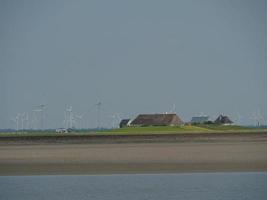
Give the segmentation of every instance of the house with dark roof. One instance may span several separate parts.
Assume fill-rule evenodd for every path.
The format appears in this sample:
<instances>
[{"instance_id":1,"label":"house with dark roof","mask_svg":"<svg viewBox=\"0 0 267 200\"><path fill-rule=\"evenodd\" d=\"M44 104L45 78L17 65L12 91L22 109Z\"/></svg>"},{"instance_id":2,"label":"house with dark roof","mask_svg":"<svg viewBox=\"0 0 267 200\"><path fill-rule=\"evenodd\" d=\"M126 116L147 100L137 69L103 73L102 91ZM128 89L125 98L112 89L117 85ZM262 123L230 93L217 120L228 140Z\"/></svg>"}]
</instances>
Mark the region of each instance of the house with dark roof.
<instances>
[{"instance_id":1,"label":"house with dark roof","mask_svg":"<svg viewBox=\"0 0 267 200\"><path fill-rule=\"evenodd\" d=\"M130 119L122 119L120 123L119 122L119 127L122 128L128 126L129 126L130 122Z\"/></svg>"},{"instance_id":2,"label":"house with dark roof","mask_svg":"<svg viewBox=\"0 0 267 200\"><path fill-rule=\"evenodd\" d=\"M204 123L208 121L209 120L209 116L204 115L202 116L196 116L192 117L190 124L191 123L199 123L197 124L201 123Z\"/></svg>"},{"instance_id":3,"label":"house with dark roof","mask_svg":"<svg viewBox=\"0 0 267 200\"><path fill-rule=\"evenodd\" d=\"M180 118L180 117L175 114L140 114L131 122L131 126L175 126L182 125L183 123L183 122Z\"/></svg>"},{"instance_id":4,"label":"house with dark roof","mask_svg":"<svg viewBox=\"0 0 267 200\"><path fill-rule=\"evenodd\" d=\"M233 124L233 121L230 120L228 116L220 115L219 116L214 122L214 123L219 124L228 125Z\"/></svg>"}]
</instances>

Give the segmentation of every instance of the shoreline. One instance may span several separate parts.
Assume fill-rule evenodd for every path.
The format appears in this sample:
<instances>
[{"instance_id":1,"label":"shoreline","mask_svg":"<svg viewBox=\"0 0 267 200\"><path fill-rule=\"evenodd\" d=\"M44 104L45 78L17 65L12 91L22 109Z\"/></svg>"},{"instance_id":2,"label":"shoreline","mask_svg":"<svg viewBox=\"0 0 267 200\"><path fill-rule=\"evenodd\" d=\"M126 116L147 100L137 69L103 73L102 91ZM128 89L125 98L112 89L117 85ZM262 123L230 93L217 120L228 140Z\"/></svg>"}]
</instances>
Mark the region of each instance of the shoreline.
<instances>
[{"instance_id":1,"label":"shoreline","mask_svg":"<svg viewBox=\"0 0 267 200\"><path fill-rule=\"evenodd\" d=\"M205 133L177 133L155 134L142 134L120 135L79 135L45 136L0 136L0 145L19 145L50 144L109 144L132 143L169 143L208 142L238 142L267 141L267 132L213 132L209 132Z\"/></svg>"},{"instance_id":2,"label":"shoreline","mask_svg":"<svg viewBox=\"0 0 267 200\"><path fill-rule=\"evenodd\" d=\"M171 164L165 165L161 164L157 165L153 164L151 165L147 165L137 164L124 166L120 164L121 165L109 165L108 169L102 165L93 165L83 164L78 167L69 164L64 166L59 164L39 164L41 165L33 164L29 164L27 165L20 165L16 167L13 165L4 165L9 169L3 171L1 168L0 176L24 176L47 175L102 175L125 174L161 174L184 173L212 173L235 172L267 172L266 165L258 167L251 167L243 166L242 164L238 165L229 165L221 167L218 165L205 165L205 167L201 166L196 167L192 167L192 165L177 165Z\"/></svg>"},{"instance_id":3,"label":"shoreline","mask_svg":"<svg viewBox=\"0 0 267 200\"><path fill-rule=\"evenodd\" d=\"M140 142L128 138L126 143L121 140L110 141L110 140L101 141L104 143L92 143L92 141L83 143L74 142L70 143L63 141L55 143L26 142L9 144L2 142L0 146L0 176L11 175L57 175L106 174L127 174L160 173L176 173L199 172L224 172L267 171L267 134L244 135L232 136L227 133L216 137L188 137L186 136L171 138L175 141L169 142L169 136L163 140L155 139L144 140Z\"/></svg>"}]
</instances>

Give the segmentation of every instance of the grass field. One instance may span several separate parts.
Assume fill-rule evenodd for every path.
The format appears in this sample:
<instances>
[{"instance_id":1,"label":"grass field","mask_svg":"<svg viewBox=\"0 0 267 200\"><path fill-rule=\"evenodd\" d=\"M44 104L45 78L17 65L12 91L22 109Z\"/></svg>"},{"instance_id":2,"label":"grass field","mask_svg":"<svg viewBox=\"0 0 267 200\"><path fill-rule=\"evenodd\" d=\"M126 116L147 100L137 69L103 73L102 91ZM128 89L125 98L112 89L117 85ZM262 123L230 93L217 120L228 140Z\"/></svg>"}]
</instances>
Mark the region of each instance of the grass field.
<instances>
[{"instance_id":1,"label":"grass field","mask_svg":"<svg viewBox=\"0 0 267 200\"><path fill-rule=\"evenodd\" d=\"M180 134L189 133L187 134L194 133L231 133L236 132L240 133L261 132L267 132L267 129L259 128L253 128L238 126L226 126L211 124L212 125L205 124L200 125L196 125L176 126L160 126L138 127L130 127L114 129L96 131L78 130L68 133L57 133L53 131L21 131L5 133L0 133L0 137L13 136L17 137L18 136L58 136L87 135L134 135L138 134L142 135L146 134Z\"/></svg>"},{"instance_id":2,"label":"grass field","mask_svg":"<svg viewBox=\"0 0 267 200\"><path fill-rule=\"evenodd\" d=\"M263 131L267 131L267 129L250 128L246 127L238 126L231 126L213 125L215 124L210 125L206 125L202 125L173 126L159 126L139 127L129 127L117 129L113 129L105 131L101 131L97 133L100 134L128 134L126 135L133 134L162 134L166 133L171 134L171 133L175 134L184 133L214 133L219 132L217 133L226 132L230 132L228 133L237 132L244 132Z\"/></svg>"}]
</instances>

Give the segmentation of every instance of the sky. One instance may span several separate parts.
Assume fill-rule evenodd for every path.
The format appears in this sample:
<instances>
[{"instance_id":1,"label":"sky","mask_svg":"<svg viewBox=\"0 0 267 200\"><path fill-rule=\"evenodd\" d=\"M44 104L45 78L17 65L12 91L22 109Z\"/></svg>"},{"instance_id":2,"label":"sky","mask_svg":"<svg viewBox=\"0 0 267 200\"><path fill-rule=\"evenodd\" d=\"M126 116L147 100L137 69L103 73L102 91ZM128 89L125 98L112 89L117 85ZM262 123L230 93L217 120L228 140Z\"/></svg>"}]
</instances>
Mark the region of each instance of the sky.
<instances>
[{"instance_id":1,"label":"sky","mask_svg":"<svg viewBox=\"0 0 267 200\"><path fill-rule=\"evenodd\" d=\"M255 124L252 113L259 113L262 117L261 123L267 124L267 3L263 0L224 0L187 0L175 1L137 0L133 1L83 0L0 0L0 128L15 128L14 118L20 113L29 113L28 126L40 127L40 113L32 111L39 105L44 104L44 128L58 128L64 126L64 113L71 105L73 116L80 115L82 119L76 118L76 127L98 127L97 119L98 107L100 115L100 126L111 127L118 123L119 118L132 118L141 113L164 113L174 111L186 122L193 116L205 114L214 119L220 114L228 115L232 120L242 124ZM95 106L100 101L102 106Z\"/></svg>"}]
</instances>

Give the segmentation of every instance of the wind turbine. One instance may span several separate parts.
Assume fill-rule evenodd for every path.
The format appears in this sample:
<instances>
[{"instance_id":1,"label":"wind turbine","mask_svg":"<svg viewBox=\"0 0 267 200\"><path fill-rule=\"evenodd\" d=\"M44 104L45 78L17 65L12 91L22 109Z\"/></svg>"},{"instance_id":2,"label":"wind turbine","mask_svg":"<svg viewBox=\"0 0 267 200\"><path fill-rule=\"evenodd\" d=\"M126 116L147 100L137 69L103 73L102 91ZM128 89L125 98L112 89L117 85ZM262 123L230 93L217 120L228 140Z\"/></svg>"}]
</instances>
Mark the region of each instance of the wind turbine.
<instances>
[{"instance_id":1,"label":"wind turbine","mask_svg":"<svg viewBox=\"0 0 267 200\"><path fill-rule=\"evenodd\" d=\"M38 114L36 113L40 113L40 120L39 120L40 122L41 130L44 130L44 118L45 118L44 114L44 110L46 106L47 105L42 104L40 105L35 106L35 109L32 110L35 116L36 122L38 121L37 116Z\"/></svg>"},{"instance_id":2,"label":"wind turbine","mask_svg":"<svg viewBox=\"0 0 267 200\"><path fill-rule=\"evenodd\" d=\"M69 109L68 107L64 113L65 117L64 121L65 123L65 128L73 128L76 121L75 119L75 115L74 117L72 106L69 107Z\"/></svg>"},{"instance_id":3,"label":"wind turbine","mask_svg":"<svg viewBox=\"0 0 267 200\"><path fill-rule=\"evenodd\" d=\"M66 108L65 114L66 118L66 128L71 128L72 126L72 106L68 107L70 108Z\"/></svg>"},{"instance_id":4,"label":"wind turbine","mask_svg":"<svg viewBox=\"0 0 267 200\"><path fill-rule=\"evenodd\" d=\"M87 128L91 127L90 126L90 120L89 115L94 109L96 105L97 104L95 104L91 105L87 110L86 108L86 111L81 115L83 119L85 119L87 124L84 126ZM87 121L85 118L87 118L88 117Z\"/></svg>"},{"instance_id":5,"label":"wind turbine","mask_svg":"<svg viewBox=\"0 0 267 200\"><path fill-rule=\"evenodd\" d=\"M116 115L114 114L110 116L112 119L112 128L115 128L116 119Z\"/></svg>"},{"instance_id":6,"label":"wind turbine","mask_svg":"<svg viewBox=\"0 0 267 200\"><path fill-rule=\"evenodd\" d=\"M67 122L68 124L67 120L68 122L67 118L67 114L65 110L64 112L64 116L63 125L66 129L68 125Z\"/></svg>"},{"instance_id":7,"label":"wind turbine","mask_svg":"<svg viewBox=\"0 0 267 200\"><path fill-rule=\"evenodd\" d=\"M29 116L28 112L24 113L23 112L23 117L24 129L28 130L29 128ZM24 122L25 122L25 123L24 124Z\"/></svg>"},{"instance_id":8,"label":"wind turbine","mask_svg":"<svg viewBox=\"0 0 267 200\"><path fill-rule=\"evenodd\" d=\"M94 112L95 112L95 109L96 107L97 117L96 121L97 125L97 129L100 129L101 125L101 110L102 102L98 101L96 104L92 104L91 108L90 106L89 109L85 111L85 113L81 115L84 120L86 116L86 118L88 117L87 121L88 125L87 125L89 129L90 126L89 113Z\"/></svg>"},{"instance_id":9,"label":"wind turbine","mask_svg":"<svg viewBox=\"0 0 267 200\"><path fill-rule=\"evenodd\" d=\"M115 124L119 124L121 120L120 114L118 113L116 113L110 116L112 119L112 128L116 128Z\"/></svg>"},{"instance_id":10,"label":"wind turbine","mask_svg":"<svg viewBox=\"0 0 267 200\"><path fill-rule=\"evenodd\" d=\"M29 118L28 113L23 112L25 113L20 114L21 128L23 130L28 129L29 125Z\"/></svg>"},{"instance_id":11,"label":"wind turbine","mask_svg":"<svg viewBox=\"0 0 267 200\"><path fill-rule=\"evenodd\" d=\"M38 123L38 112L40 112L35 109L34 110L33 108L32 113L31 128L33 129L37 129Z\"/></svg>"},{"instance_id":12,"label":"wind turbine","mask_svg":"<svg viewBox=\"0 0 267 200\"><path fill-rule=\"evenodd\" d=\"M119 113L116 113L116 115L118 122L118 128L119 126L120 121L121 123L122 118L121 118Z\"/></svg>"},{"instance_id":13,"label":"wind turbine","mask_svg":"<svg viewBox=\"0 0 267 200\"><path fill-rule=\"evenodd\" d=\"M100 129L101 125L101 115L100 110L101 112L101 107L102 103L100 101L96 104L97 108L97 129Z\"/></svg>"},{"instance_id":14,"label":"wind turbine","mask_svg":"<svg viewBox=\"0 0 267 200\"><path fill-rule=\"evenodd\" d=\"M243 120L243 116L239 113L237 111L236 118L236 124L241 125Z\"/></svg>"},{"instance_id":15,"label":"wind turbine","mask_svg":"<svg viewBox=\"0 0 267 200\"><path fill-rule=\"evenodd\" d=\"M21 120L20 118L21 122L21 129L24 130L24 123L26 115L25 111L24 113L21 114Z\"/></svg>"},{"instance_id":16,"label":"wind turbine","mask_svg":"<svg viewBox=\"0 0 267 200\"><path fill-rule=\"evenodd\" d=\"M76 125L78 121L82 122L83 116L84 115L80 115L76 114L75 116L74 114L74 118ZM82 123L80 123L80 128L82 128Z\"/></svg>"},{"instance_id":17,"label":"wind turbine","mask_svg":"<svg viewBox=\"0 0 267 200\"><path fill-rule=\"evenodd\" d=\"M19 129L19 123L21 115L19 112L16 116L16 125L18 131Z\"/></svg>"},{"instance_id":18,"label":"wind turbine","mask_svg":"<svg viewBox=\"0 0 267 200\"><path fill-rule=\"evenodd\" d=\"M16 118L10 118L11 121L15 124L15 128L13 129L17 130L16 123Z\"/></svg>"},{"instance_id":19,"label":"wind turbine","mask_svg":"<svg viewBox=\"0 0 267 200\"><path fill-rule=\"evenodd\" d=\"M47 105L42 104L40 105L39 106L41 110L41 129L44 130L44 122L45 118L44 114L44 110L46 106Z\"/></svg>"},{"instance_id":20,"label":"wind turbine","mask_svg":"<svg viewBox=\"0 0 267 200\"><path fill-rule=\"evenodd\" d=\"M257 111L252 113L251 117L254 121L255 120L257 126L260 126L263 119L263 115L262 117L261 113L259 109Z\"/></svg>"},{"instance_id":21,"label":"wind turbine","mask_svg":"<svg viewBox=\"0 0 267 200\"><path fill-rule=\"evenodd\" d=\"M19 129L19 123L20 117L20 113L17 113L16 117L15 118L11 118L11 122L12 120L15 124L15 128L17 132Z\"/></svg>"},{"instance_id":22,"label":"wind turbine","mask_svg":"<svg viewBox=\"0 0 267 200\"><path fill-rule=\"evenodd\" d=\"M177 105L173 104L172 109L170 111L171 115L172 113L175 114L176 112L176 106Z\"/></svg>"}]
</instances>

